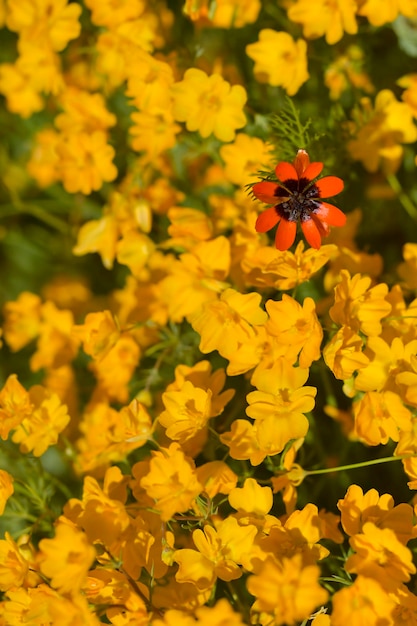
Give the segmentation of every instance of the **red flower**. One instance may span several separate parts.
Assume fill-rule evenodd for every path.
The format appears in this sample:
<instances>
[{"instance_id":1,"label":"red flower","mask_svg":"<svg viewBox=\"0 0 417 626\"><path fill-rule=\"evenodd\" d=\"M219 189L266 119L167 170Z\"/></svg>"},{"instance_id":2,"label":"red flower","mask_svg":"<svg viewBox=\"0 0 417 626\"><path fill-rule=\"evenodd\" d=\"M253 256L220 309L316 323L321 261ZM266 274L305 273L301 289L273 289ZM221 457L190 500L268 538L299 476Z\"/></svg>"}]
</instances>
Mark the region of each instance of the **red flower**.
<instances>
[{"instance_id":1,"label":"red flower","mask_svg":"<svg viewBox=\"0 0 417 626\"><path fill-rule=\"evenodd\" d=\"M313 182L323 169L323 163L319 162L310 163L309 154L304 150L299 150L293 164L286 162L279 162L275 169L275 173L279 183L268 181L256 183L253 187L253 195L264 203L274 205L263 212L258 216L255 227L257 232L267 232L278 224L275 240L276 248L282 251L289 249L294 242L297 228L297 223L300 222L304 236L312 248L320 249L322 238L329 234L330 226L343 226L347 220L345 214L336 207L321 200L339 194L343 190L344 184L342 179L334 176L328 176Z\"/></svg>"}]
</instances>

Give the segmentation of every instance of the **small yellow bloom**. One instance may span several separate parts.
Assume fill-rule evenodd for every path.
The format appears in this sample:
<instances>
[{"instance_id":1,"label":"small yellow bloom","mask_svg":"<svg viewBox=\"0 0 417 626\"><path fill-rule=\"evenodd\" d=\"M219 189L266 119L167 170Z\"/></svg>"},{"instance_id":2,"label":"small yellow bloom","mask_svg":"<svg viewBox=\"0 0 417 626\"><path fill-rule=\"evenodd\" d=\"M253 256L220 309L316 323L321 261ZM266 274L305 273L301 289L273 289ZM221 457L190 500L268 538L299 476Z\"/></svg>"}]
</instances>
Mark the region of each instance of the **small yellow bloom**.
<instances>
[{"instance_id":1,"label":"small yellow bloom","mask_svg":"<svg viewBox=\"0 0 417 626\"><path fill-rule=\"evenodd\" d=\"M358 15L366 16L371 24L377 27L395 20L399 14L412 18L417 17L417 7L414 0L391 0L382 3L377 0L362 0L359 2Z\"/></svg>"},{"instance_id":2,"label":"small yellow bloom","mask_svg":"<svg viewBox=\"0 0 417 626\"><path fill-rule=\"evenodd\" d=\"M392 91L384 89L376 95L374 108L368 98L361 99L361 109L356 111L356 119L350 123L350 132L355 138L347 142L347 147L353 159L361 161L366 169L371 172L376 172L380 166L389 173L395 172L400 165L403 155L403 143L414 143L417 138L417 128L413 120L413 111L407 103L398 101Z\"/></svg>"},{"instance_id":3,"label":"small yellow bloom","mask_svg":"<svg viewBox=\"0 0 417 626\"><path fill-rule=\"evenodd\" d=\"M41 41L45 38L54 50L59 51L63 50L69 41L78 37L81 29L79 18L82 11L81 6L75 3L68 4L67 0L8 0L7 26L10 30L18 32L23 39L37 39Z\"/></svg>"},{"instance_id":4,"label":"small yellow bloom","mask_svg":"<svg viewBox=\"0 0 417 626\"><path fill-rule=\"evenodd\" d=\"M391 306L387 300L388 288L386 284L381 283L371 288L372 281L369 277L358 274L351 277L347 270L342 270L340 275L341 280L335 288L335 302L328 313L334 322L341 325L346 325L354 332L361 331L367 335L373 337L381 334L381 319L389 314L391 310Z\"/></svg>"},{"instance_id":5,"label":"small yellow bloom","mask_svg":"<svg viewBox=\"0 0 417 626\"><path fill-rule=\"evenodd\" d=\"M211 461L197 467L197 477L200 483L203 485L205 493L211 498L220 493L225 494L229 494L236 486L239 477L234 473L224 461Z\"/></svg>"},{"instance_id":6,"label":"small yellow bloom","mask_svg":"<svg viewBox=\"0 0 417 626\"><path fill-rule=\"evenodd\" d=\"M348 558L345 566L347 571L365 576L376 580L385 590L394 590L402 583L409 581L412 574L417 571L412 561L412 552L398 540L393 530L387 528L381 529L371 522L366 522L362 528L362 533L357 534L350 538L350 543L355 553Z\"/></svg>"},{"instance_id":7,"label":"small yellow bloom","mask_svg":"<svg viewBox=\"0 0 417 626\"><path fill-rule=\"evenodd\" d=\"M94 548L88 541L85 534L70 523L62 521L56 525L54 539L42 539L39 544L39 552L38 559L41 572L50 579L52 587L63 593L69 593L79 591L86 581L87 573L96 557L96 552Z\"/></svg>"},{"instance_id":8,"label":"small yellow bloom","mask_svg":"<svg viewBox=\"0 0 417 626\"><path fill-rule=\"evenodd\" d=\"M67 86L64 91L60 94L59 103L63 110L63 112L57 115L54 122L56 128L63 133L78 133L83 132L92 133L96 131L104 131L115 125L117 120L115 115L106 108L104 97L99 93L90 93L84 90Z\"/></svg>"},{"instance_id":9,"label":"small yellow bloom","mask_svg":"<svg viewBox=\"0 0 417 626\"><path fill-rule=\"evenodd\" d=\"M162 448L161 451L153 452L149 467L149 472L140 480L140 484L149 497L153 499L163 521L167 521L176 513L184 512L191 508L195 498L200 494L203 489L197 478L196 471L192 460L186 457L177 443L173 443L167 448Z\"/></svg>"},{"instance_id":10,"label":"small yellow bloom","mask_svg":"<svg viewBox=\"0 0 417 626\"><path fill-rule=\"evenodd\" d=\"M6 530L4 539L0 540L0 591L6 591L14 588L36 586L40 580L36 572L37 567L34 558L34 548L28 541L27 536L22 536L18 542L15 542Z\"/></svg>"},{"instance_id":11,"label":"small yellow bloom","mask_svg":"<svg viewBox=\"0 0 417 626\"><path fill-rule=\"evenodd\" d=\"M258 170L267 170L272 164L272 156L271 154L272 146L258 138L240 132L236 137L234 142L230 144L222 146L220 150L220 154L225 163L225 174L227 179L234 184L240 186L244 186L251 178L255 181Z\"/></svg>"},{"instance_id":12,"label":"small yellow bloom","mask_svg":"<svg viewBox=\"0 0 417 626\"><path fill-rule=\"evenodd\" d=\"M299 364L303 368L310 367L313 361L317 360L321 357L320 346L323 336L323 330L317 317L314 300L309 297L305 298L302 306L289 295L284 294L281 301L268 300L265 306L269 315L269 319L266 325L267 332L275 338L278 344L287 345L286 357L293 363L298 355Z\"/></svg>"},{"instance_id":13,"label":"small yellow bloom","mask_svg":"<svg viewBox=\"0 0 417 626\"><path fill-rule=\"evenodd\" d=\"M216 578L227 581L235 580L241 577L242 571L239 565L250 552L258 529L253 525L240 526L237 520L231 516L217 524L216 529L208 525L204 526L204 530L198 529L193 532L193 541L198 551L187 549L176 550L174 559L180 565L175 578L180 582L192 582L200 589L211 588L215 582Z\"/></svg>"},{"instance_id":14,"label":"small yellow bloom","mask_svg":"<svg viewBox=\"0 0 417 626\"><path fill-rule=\"evenodd\" d=\"M401 431L404 432L411 431L412 427L412 419L411 412L405 407L401 398L396 394L390 391L376 392L369 391L358 401L354 403L353 407L354 411L356 432L360 439L369 445L378 445L388 443L389 439L398 442Z\"/></svg>"},{"instance_id":15,"label":"small yellow bloom","mask_svg":"<svg viewBox=\"0 0 417 626\"><path fill-rule=\"evenodd\" d=\"M7 440L10 431L16 428L22 423L24 419L29 417L32 413L34 409L29 393L26 390L19 382L16 374L12 374L7 379L0 393L0 435L3 440Z\"/></svg>"},{"instance_id":16,"label":"small yellow bloom","mask_svg":"<svg viewBox=\"0 0 417 626\"><path fill-rule=\"evenodd\" d=\"M4 514L4 511L7 501L14 492L13 482L14 480L12 476L6 471L0 468L0 515ZM2 417L0 412L0 419Z\"/></svg>"},{"instance_id":17,"label":"small yellow bloom","mask_svg":"<svg viewBox=\"0 0 417 626\"><path fill-rule=\"evenodd\" d=\"M231 355L242 345L255 336L254 327L262 325L267 319L267 314L260 308L261 298L260 294L253 292L249 294L242 294L233 289L225 289L218 300L214 300L194 314L190 319L192 326L201 335L200 349L204 354L217 350L227 358Z\"/></svg>"},{"instance_id":18,"label":"small yellow bloom","mask_svg":"<svg viewBox=\"0 0 417 626\"><path fill-rule=\"evenodd\" d=\"M200 69L190 68L185 73L183 81L177 83L172 87L174 99L173 112L175 120L186 122L186 126L189 131L198 131L204 139L213 133L220 140L224 142L232 141L235 136L235 129L243 127L246 123L246 118L243 109L247 98L245 89L240 85L231 85L218 74L208 75Z\"/></svg>"},{"instance_id":19,"label":"small yellow bloom","mask_svg":"<svg viewBox=\"0 0 417 626\"><path fill-rule=\"evenodd\" d=\"M4 320L3 331L5 340L12 351L18 351L37 337L40 331L41 321L41 300L39 296L25 291L20 294L16 300L7 302L4 306Z\"/></svg>"},{"instance_id":20,"label":"small yellow bloom","mask_svg":"<svg viewBox=\"0 0 417 626\"><path fill-rule=\"evenodd\" d=\"M282 86L290 97L295 95L301 86L309 77L307 66L307 43L301 39L294 41L290 34L283 32L278 32L271 29L262 29L259 34L259 41L246 46L246 54L255 62L254 73L256 78L261 82L266 82L273 86Z\"/></svg>"},{"instance_id":21,"label":"small yellow bloom","mask_svg":"<svg viewBox=\"0 0 417 626\"><path fill-rule=\"evenodd\" d=\"M325 35L327 44L336 44L343 36L345 32L356 35L358 28L355 16L357 9L357 5L355 0L337 0L330 2L327 0L320 0L313 2L309 0L296 0L290 6L288 10L288 16L290 20L303 24L303 35L308 38L315 38Z\"/></svg>"},{"instance_id":22,"label":"small yellow bloom","mask_svg":"<svg viewBox=\"0 0 417 626\"><path fill-rule=\"evenodd\" d=\"M198 312L212 300L217 300L217 294L227 287L225 280L229 274L231 260L230 253L230 241L225 237L221 236L211 240L201 242L194 246L191 252L182 254L179 260L171 263L170 274L160 282L162 300L167 306L171 320L177 322L182 321L185 317L189 317Z\"/></svg>"},{"instance_id":23,"label":"small yellow bloom","mask_svg":"<svg viewBox=\"0 0 417 626\"><path fill-rule=\"evenodd\" d=\"M74 326L73 331L74 335L80 339L82 343L84 352L89 355L95 360L99 360L106 356L115 345L120 337L120 330L116 321L110 311L107 310L95 313L89 313L86 317L83 325Z\"/></svg>"},{"instance_id":24,"label":"small yellow bloom","mask_svg":"<svg viewBox=\"0 0 417 626\"><path fill-rule=\"evenodd\" d=\"M364 367L369 363L369 359L363 352L364 344L359 334L355 332L347 326L343 326L333 337L323 350L323 357L326 364L331 370L336 378L343 380L347 380L352 376L354 372Z\"/></svg>"},{"instance_id":25,"label":"small yellow bloom","mask_svg":"<svg viewBox=\"0 0 417 626\"><path fill-rule=\"evenodd\" d=\"M344 530L349 536L358 535L362 530L363 524L368 521L371 522L380 528L389 528L393 530L396 536L404 545L410 540L413 535L413 509L409 504L403 503L396 506L392 495L387 493L380 496L376 489L370 489L365 494L360 486L353 484L348 489L344 498L338 501L337 506L341 513L341 523Z\"/></svg>"},{"instance_id":26,"label":"small yellow bloom","mask_svg":"<svg viewBox=\"0 0 417 626\"><path fill-rule=\"evenodd\" d=\"M331 622L332 626L345 626L350 623L354 626L378 626L385 623L389 620L395 605L393 597L375 580L371 578L359 575L350 587L344 587L335 593L332 598L333 608L331 616Z\"/></svg>"},{"instance_id":27,"label":"small yellow bloom","mask_svg":"<svg viewBox=\"0 0 417 626\"><path fill-rule=\"evenodd\" d=\"M255 575L250 577L247 583L248 591L257 598L252 608L253 614L259 611L265 612L270 616L273 624L277 626L294 624L308 619L315 608L326 603L328 598L328 594L318 583L320 571L316 565L304 565L300 554L280 560L270 558L264 562L259 572Z\"/></svg>"},{"instance_id":28,"label":"small yellow bloom","mask_svg":"<svg viewBox=\"0 0 417 626\"><path fill-rule=\"evenodd\" d=\"M225 28L239 28L256 21L261 7L261 3L260 0L219 0L215 5L214 12L211 19L214 26Z\"/></svg>"},{"instance_id":29,"label":"small yellow bloom","mask_svg":"<svg viewBox=\"0 0 417 626\"><path fill-rule=\"evenodd\" d=\"M261 487L256 480L252 478L247 478L242 488L237 487L230 492L228 497L230 505L239 512L242 511L255 514L259 516L263 516L267 515L272 507L273 501L273 495L270 487Z\"/></svg>"},{"instance_id":30,"label":"small yellow bloom","mask_svg":"<svg viewBox=\"0 0 417 626\"><path fill-rule=\"evenodd\" d=\"M106 269L112 269L116 255L119 232L117 221L113 215L107 214L100 219L87 221L78 231L77 243L73 249L74 256L81 256L88 253L97 252L100 256L103 264Z\"/></svg>"},{"instance_id":31,"label":"small yellow bloom","mask_svg":"<svg viewBox=\"0 0 417 626\"><path fill-rule=\"evenodd\" d=\"M87 195L100 189L104 182L113 181L117 175L117 170L112 161L115 155L113 147L108 144L105 132L98 130L90 134L83 132L64 135L62 139L58 144L56 149L60 159L58 170L59 176L63 183L65 190L69 193L81 192Z\"/></svg>"},{"instance_id":32,"label":"small yellow bloom","mask_svg":"<svg viewBox=\"0 0 417 626\"><path fill-rule=\"evenodd\" d=\"M251 418L256 420L257 438L260 448L265 449L269 446L271 454L276 454L282 451L287 443L292 439L297 439L306 435L308 430L308 420L304 414L314 409L316 389L310 386L304 386L309 374L309 369L292 366L285 357L280 357L272 368L266 369L257 369L252 378L252 383L259 389L248 394L247 399L249 405L245 411Z\"/></svg>"},{"instance_id":33,"label":"small yellow bloom","mask_svg":"<svg viewBox=\"0 0 417 626\"><path fill-rule=\"evenodd\" d=\"M46 451L48 447L57 443L59 435L69 423L70 419L66 405L62 404L58 395L37 384L31 388L29 392L29 397L33 407L33 411L29 416L25 417L16 429L12 437L13 442L20 444L20 451L24 453L32 452L36 456L40 456Z\"/></svg>"}]
</instances>

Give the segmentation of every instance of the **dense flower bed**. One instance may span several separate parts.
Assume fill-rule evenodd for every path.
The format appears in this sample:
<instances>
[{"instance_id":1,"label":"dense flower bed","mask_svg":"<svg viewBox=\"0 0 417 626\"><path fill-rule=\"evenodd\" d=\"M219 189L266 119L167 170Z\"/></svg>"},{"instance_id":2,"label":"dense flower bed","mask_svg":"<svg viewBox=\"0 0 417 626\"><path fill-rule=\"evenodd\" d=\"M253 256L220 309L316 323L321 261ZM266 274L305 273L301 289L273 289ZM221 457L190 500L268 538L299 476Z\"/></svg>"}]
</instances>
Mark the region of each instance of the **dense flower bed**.
<instances>
[{"instance_id":1,"label":"dense flower bed","mask_svg":"<svg viewBox=\"0 0 417 626\"><path fill-rule=\"evenodd\" d=\"M0 387L0 626L69 626L107 624L118 626L416 626L417 448L417 124L417 1L405 0L0 0L1 51L0 235L2 268L2 365Z\"/></svg>"}]
</instances>

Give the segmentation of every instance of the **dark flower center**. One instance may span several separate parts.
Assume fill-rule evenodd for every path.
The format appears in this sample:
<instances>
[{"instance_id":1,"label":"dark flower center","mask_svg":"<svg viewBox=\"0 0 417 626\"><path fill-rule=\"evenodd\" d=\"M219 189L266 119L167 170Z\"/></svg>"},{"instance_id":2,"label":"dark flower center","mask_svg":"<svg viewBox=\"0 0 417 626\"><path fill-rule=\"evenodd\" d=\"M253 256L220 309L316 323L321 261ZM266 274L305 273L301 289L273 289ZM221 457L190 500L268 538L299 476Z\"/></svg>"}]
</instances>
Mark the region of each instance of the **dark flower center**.
<instances>
[{"instance_id":1,"label":"dark flower center","mask_svg":"<svg viewBox=\"0 0 417 626\"><path fill-rule=\"evenodd\" d=\"M320 204L318 200L320 197L319 189L306 178L302 178L299 180L290 179L281 183L286 186L278 186L274 195L281 199L275 207L277 214L282 218L288 221L299 221L303 222L311 219L311 214L319 208Z\"/></svg>"}]
</instances>

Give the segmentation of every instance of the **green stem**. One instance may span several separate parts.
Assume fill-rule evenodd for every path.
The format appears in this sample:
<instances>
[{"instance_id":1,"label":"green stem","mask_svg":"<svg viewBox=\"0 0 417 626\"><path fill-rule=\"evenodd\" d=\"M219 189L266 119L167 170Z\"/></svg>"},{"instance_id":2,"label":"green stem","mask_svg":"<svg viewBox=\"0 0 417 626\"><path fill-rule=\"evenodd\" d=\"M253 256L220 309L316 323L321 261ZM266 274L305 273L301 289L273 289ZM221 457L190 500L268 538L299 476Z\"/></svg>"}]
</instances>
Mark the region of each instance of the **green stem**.
<instances>
[{"instance_id":1,"label":"green stem","mask_svg":"<svg viewBox=\"0 0 417 626\"><path fill-rule=\"evenodd\" d=\"M417 221L417 209L413 203L403 190L400 182L395 174L387 174L386 178L393 191L396 193L399 200L403 207L411 218L415 221Z\"/></svg>"},{"instance_id":2,"label":"green stem","mask_svg":"<svg viewBox=\"0 0 417 626\"><path fill-rule=\"evenodd\" d=\"M386 457L381 459L378 459L340 466L333 468L328 468L317 470L305 471L305 476L324 474L342 471L375 465L389 462L402 460L414 456L412 453L407 455Z\"/></svg>"}]
</instances>

